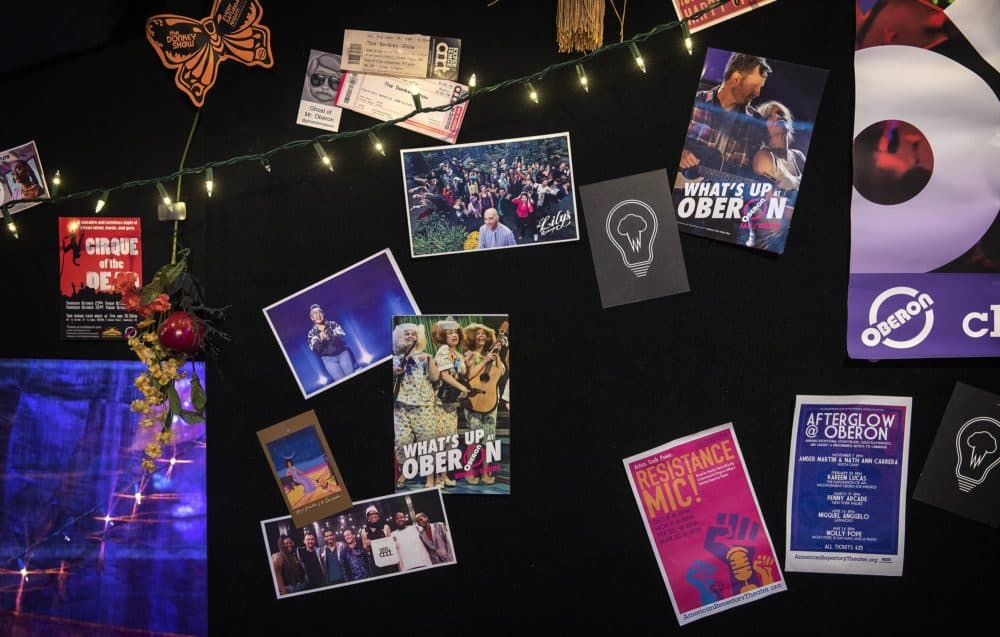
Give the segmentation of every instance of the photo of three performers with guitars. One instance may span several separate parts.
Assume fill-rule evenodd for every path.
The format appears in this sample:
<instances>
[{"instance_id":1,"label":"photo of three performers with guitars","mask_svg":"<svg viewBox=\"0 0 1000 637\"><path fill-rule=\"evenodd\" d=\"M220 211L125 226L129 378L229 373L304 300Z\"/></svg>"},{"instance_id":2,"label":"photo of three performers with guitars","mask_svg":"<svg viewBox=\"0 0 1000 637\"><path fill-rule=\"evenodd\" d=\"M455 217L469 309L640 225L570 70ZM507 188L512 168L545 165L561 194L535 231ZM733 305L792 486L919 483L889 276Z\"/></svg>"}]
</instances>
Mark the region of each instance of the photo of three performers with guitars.
<instances>
[{"instance_id":1,"label":"photo of three performers with guitars","mask_svg":"<svg viewBox=\"0 0 1000 637\"><path fill-rule=\"evenodd\" d=\"M507 315L400 315L393 317L393 412L395 436L395 484L397 493L435 486L448 494L509 494L510 390L510 353L509 320Z\"/></svg>"}]
</instances>

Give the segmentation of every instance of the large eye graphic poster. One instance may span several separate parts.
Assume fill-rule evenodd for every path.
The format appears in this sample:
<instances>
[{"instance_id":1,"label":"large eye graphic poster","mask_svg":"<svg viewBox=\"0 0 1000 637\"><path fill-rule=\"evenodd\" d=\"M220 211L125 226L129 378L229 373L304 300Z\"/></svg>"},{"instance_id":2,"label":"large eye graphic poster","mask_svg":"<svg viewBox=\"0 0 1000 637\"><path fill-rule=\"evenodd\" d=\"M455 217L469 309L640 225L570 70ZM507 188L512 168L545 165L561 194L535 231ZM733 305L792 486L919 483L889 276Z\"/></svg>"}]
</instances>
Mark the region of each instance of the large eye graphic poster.
<instances>
[{"instance_id":1,"label":"large eye graphic poster","mask_svg":"<svg viewBox=\"0 0 1000 637\"><path fill-rule=\"evenodd\" d=\"M987 0L960 0L931 3L924 0L858 0L855 65L856 99L853 151L854 167L847 347L851 358L874 359L1000 356L1000 149L1000 30L1000 3Z\"/></svg>"}]
</instances>

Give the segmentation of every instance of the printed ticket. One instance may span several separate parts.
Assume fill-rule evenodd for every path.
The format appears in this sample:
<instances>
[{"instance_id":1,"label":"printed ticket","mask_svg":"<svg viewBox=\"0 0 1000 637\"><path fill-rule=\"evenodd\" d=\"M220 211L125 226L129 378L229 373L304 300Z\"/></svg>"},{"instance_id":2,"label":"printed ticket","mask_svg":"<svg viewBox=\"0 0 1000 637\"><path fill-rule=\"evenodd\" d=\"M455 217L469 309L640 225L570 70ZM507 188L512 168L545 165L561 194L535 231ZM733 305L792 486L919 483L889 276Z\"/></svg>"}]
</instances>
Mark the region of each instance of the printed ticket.
<instances>
[{"instance_id":1,"label":"printed ticket","mask_svg":"<svg viewBox=\"0 0 1000 637\"><path fill-rule=\"evenodd\" d=\"M414 83L419 89L422 107L435 107L447 104L463 97L469 91L467 86L446 80L426 79L400 79L382 75L372 75L357 73L347 73L337 93L336 105L384 121L398 118L414 111L414 103L409 86ZM463 102L448 110L420 113L396 125L446 142L455 143L467 108L467 102Z\"/></svg>"},{"instance_id":2,"label":"printed ticket","mask_svg":"<svg viewBox=\"0 0 1000 637\"><path fill-rule=\"evenodd\" d=\"M449 38L416 34L399 34L345 29L342 68L348 71L397 77L428 78L457 81L461 39Z\"/></svg>"}]
</instances>

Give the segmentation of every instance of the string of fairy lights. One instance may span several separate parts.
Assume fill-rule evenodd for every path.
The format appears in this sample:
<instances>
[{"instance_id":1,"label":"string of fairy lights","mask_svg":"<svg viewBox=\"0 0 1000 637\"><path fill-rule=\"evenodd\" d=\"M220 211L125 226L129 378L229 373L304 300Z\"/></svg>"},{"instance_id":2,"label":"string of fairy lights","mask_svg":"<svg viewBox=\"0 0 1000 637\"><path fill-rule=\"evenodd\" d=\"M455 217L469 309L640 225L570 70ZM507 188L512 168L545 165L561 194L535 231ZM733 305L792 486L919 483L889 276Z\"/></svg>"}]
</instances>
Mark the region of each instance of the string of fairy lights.
<instances>
[{"instance_id":1,"label":"string of fairy lights","mask_svg":"<svg viewBox=\"0 0 1000 637\"><path fill-rule=\"evenodd\" d=\"M93 211L98 215L108 206L111 194L123 190L152 186L156 188L160 201L169 208L173 202L164 185L187 175L203 175L206 194L211 198L215 188L215 169L228 167L247 162L259 162L267 173L271 172L270 158L284 152L309 146L313 148L321 164L333 173L334 161L324 144L366 136L374 151L385 157L386 150L377 133L383 129L408 120L421 113L442 112L468 101L474 96L498 92L513 86L521 86L527 89L528 98L535 104L540 104L540 95L534 84L543 80L547 75L571 66L575 68L582 91L589 93L589 81L583 64L597 57L621 49L628 49L637 67L644 74L648 71L638 44L679 27L684 46L690 56L693 52L693 41L688 23L695 20L732 0L715 0L683 19L657 25L651 29L619 42L608 44L576 58L550 65L539 71L479 88L475 72L468 79L469 91L445 104L431 107L422 105L418 86L414 82L408 87L414 103L414 110L402 116L356 130L321 134L309 139L293 140L260 153L235 156L227 159L211 161L196 167L183 167L172 173L163 176L127 181L117 185L59 195L58 191L62 183L62 173L57 169L51 182L54 196L13 200L0 205L0 211L8 231L15 239L20 237L9 209L20 203L52 203L82 199L98 196Z\"/></svg>"}]
</instances>

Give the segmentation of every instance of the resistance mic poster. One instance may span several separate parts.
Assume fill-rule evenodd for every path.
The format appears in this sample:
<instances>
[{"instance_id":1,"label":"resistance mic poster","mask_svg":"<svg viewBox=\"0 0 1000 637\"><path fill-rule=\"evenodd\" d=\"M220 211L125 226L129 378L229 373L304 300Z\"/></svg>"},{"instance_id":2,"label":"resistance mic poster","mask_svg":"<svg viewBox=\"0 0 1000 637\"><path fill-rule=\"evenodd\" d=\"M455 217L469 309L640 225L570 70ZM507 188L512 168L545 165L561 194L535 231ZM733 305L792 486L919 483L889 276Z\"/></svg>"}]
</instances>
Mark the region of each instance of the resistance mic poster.
<instances>
[{"instance_id":1,"label":"resistance mic poster","mask_svg":"<svg viewBox=\"0 0 1000 637\"><path fill-rule=\"evenodd\" d=\"M731 423L679 439L622 460L678 621L682 625L786 589L786 585Z\"/></svg>"},{"instance_id":2,"label":"resistance mic poster","mask_svg":"<svg viewBox=\"0 0 1000 637\"><path fill-rule=\"evenodd\" d=\"M70 340L123 340L134 334L138 314L124 309L120 296L113 288L116 274L130 272L136 275L136 287L142 287L141 223L139 218L89 217L59 217L60 290L62 301L60 320L62 338Z\"/></svg>"},{"instance_id":3,"label":"resistance mic poster","mask_svg":"<svg viewBox=\"0 0 1000 637\"><path fill-rule=\"evenodd\" d=\"M996 143L1000 129L1000 3L986 0L894 0L858 0L856 5L855 104L850 274L848 294L847 351L852 358L868 360L943 357L987 357L1000 355L1000 144Z\"/></svg>"},{"instance_id":4,"label":"resistance mic poster","mask_svg":"<svg viewBox=\"0 0 1000 637\"><path fill-rule=\"evenodd\" d=\"M790 571L902 576L905 527L905 502L912 399L908 397L862 396L797 396L790 456L786 533L786 569Z\"/></svg>"}]
</instances>

